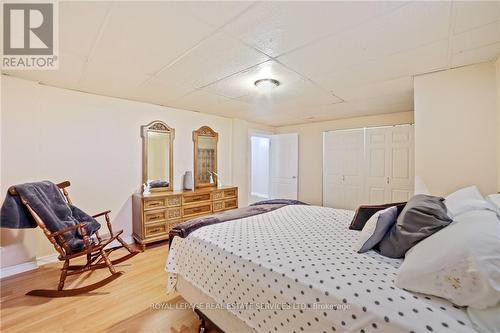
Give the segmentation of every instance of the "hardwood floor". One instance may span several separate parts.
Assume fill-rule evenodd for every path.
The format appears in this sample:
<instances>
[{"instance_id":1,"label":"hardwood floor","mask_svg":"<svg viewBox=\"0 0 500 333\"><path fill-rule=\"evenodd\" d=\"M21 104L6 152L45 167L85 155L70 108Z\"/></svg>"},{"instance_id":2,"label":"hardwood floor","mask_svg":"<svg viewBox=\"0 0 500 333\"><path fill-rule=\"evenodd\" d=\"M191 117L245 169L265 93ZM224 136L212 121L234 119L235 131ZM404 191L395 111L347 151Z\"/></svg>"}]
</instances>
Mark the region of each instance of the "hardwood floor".
<instances>
[{"instance_id":1,"label":"hardwood floor","mask_svg":"<svg viewBox=\"0 0 500 333\"><path fill-rule=\"evenodd\" d=\"M30 290L41 288L57 288L61 264L57 263L43 266L36 270L9 277L1 280L0 321L0 331L4 333L19 332L40 333L75 332L145 332L149 333L160 332L185 333L198 332L199 322L197 315L189 309L175 309L185 302L179 294L166 295L167 274L164 269L168 251L168 244L150 248L124 263L115 266L118 270L126 272L123 276L96 291L78 296L63 298L43 298L24 295ZM107 268L79 276L69 277L66 284L68 288L80 286L97 281L109 275ZM118 251L113 255L117 257L122 253Z\"/></svg>"}]
</instances>

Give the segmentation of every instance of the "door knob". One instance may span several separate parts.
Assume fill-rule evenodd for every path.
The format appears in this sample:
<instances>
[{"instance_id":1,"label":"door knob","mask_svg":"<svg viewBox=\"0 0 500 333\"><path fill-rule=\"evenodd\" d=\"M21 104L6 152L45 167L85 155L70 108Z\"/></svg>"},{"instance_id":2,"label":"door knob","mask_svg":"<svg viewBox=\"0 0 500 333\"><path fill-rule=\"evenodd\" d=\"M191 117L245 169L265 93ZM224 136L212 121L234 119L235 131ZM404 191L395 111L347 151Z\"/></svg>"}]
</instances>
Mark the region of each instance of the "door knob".
<instances>
[{"instance_id":1,"label":"door knob","mask_svg":"<svg viewBox=\"0 0 500 333\"><path fill-rule=\"evenodd\" d=\"M292 179L296 179L297 177L296 176L292 176Z\"/></svg>"}]
</instances>

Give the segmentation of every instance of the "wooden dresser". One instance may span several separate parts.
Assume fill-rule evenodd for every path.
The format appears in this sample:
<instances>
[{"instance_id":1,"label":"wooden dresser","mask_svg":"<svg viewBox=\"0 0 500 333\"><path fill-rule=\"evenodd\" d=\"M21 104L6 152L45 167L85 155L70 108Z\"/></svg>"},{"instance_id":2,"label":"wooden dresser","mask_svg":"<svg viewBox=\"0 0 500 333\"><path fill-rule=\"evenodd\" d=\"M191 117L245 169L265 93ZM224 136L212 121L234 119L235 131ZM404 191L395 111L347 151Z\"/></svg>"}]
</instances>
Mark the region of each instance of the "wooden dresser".
<instances>
[{"instance_id":1,"label":"wooden dresser","mask_svg":"<svg viewBox=\"0 0 500 333\"><path fill-rule=\"evenodd\" d=\"M226 210L238 208L238 187L225 186L223 187L216 187L199 189L192 191L174 191L156 192L146 195L137 193L133 195L133 236L136 242L142 245L168 239L168 234L171 228L177 224L198 217Z\"/></svg>"}]
</instances>

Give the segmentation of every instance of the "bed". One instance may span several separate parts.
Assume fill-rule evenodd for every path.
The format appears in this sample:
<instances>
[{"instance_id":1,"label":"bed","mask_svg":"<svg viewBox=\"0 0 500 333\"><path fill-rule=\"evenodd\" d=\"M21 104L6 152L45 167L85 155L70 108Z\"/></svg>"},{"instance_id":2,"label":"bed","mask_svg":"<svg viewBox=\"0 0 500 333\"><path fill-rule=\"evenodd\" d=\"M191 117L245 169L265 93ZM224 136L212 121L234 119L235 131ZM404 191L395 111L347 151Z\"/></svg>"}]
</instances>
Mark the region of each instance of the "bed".
<instances>
[{"instance_id":1,"label":"bed","mask_svg":"<svg viewBox=\"0 0 500 333\"><path fill-rule=\"evenodd\" d=\"M372 251L359 255L353 248L359 232L347 229L354 213L350 211L315 206L289 205L267 213L203 227L193 232L185 238L175 237L172 242L166 266L168 275L167 292L178 291L188 302L198 304L202 312L224 331L295 332L475 332L465 310L439 298L413 293L397 288L394 283L401 260L386 258Z\"/></svg>"}]
</instances>

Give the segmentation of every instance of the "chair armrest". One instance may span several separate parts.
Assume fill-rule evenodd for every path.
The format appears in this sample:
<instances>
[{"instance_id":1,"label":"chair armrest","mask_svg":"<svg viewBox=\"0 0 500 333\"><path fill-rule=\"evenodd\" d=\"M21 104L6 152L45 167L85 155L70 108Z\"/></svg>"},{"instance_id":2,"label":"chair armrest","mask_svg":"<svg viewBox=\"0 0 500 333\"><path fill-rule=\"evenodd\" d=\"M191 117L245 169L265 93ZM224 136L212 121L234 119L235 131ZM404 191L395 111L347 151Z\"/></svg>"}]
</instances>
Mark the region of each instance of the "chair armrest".
<instances>
[{"instance_id":1,"label":"chair armrest","mask_svg":"<svg viewBox=\"0 0 500 333\"><path fill-rule=\"evenodd\" d=\"M92 216L94 218L99 217L104 215L105 217L106 222L107 226L108 229L110 234L113 235L112 227L111 222L109 215L109 214L111 211L112 210L108 210L103 212Z\"/></svg>"},{"instance_id":2,"label":"chair armrest","mask_svg":"<svg viewBox=\"0 0 500 333\"><path fill-rule=\"evenodd\" d=\"M85 224L86 223L79 223L72 226L67 227L63 229L53 233L50 235L55 237L61 235L65 233L81 227L82 229Z\"/></svg>"},{"instance_id":3,"label":"chair armrest","mask_svg":"<svg viewBox=\"0 0 500 333\"><path fill-rule=\"evenodd\" d=\"M90 248L91 244L91 242L88 235L86 230L84 227L86 223L87 222L82 222L69 227L65 228L56 232L52 233L51 234L52 237L56 238L56 237L61 241L62 245L67 251L71 249L69 247L67 244L66 240L63 236L64 233L71 231L75 229L79 228L81 233L85 248Z\"/></svg>"},{"instance_id":4,"label":"chair armrest","mask_svg":"<svg viewBox=\"0 0 500 333\"><path fill-rule=\"evenodd\" d=\"M108 214L112 211L110 210L108 210L94 215L91 217L95 218Z\"/></svg>"}]
</instances>

